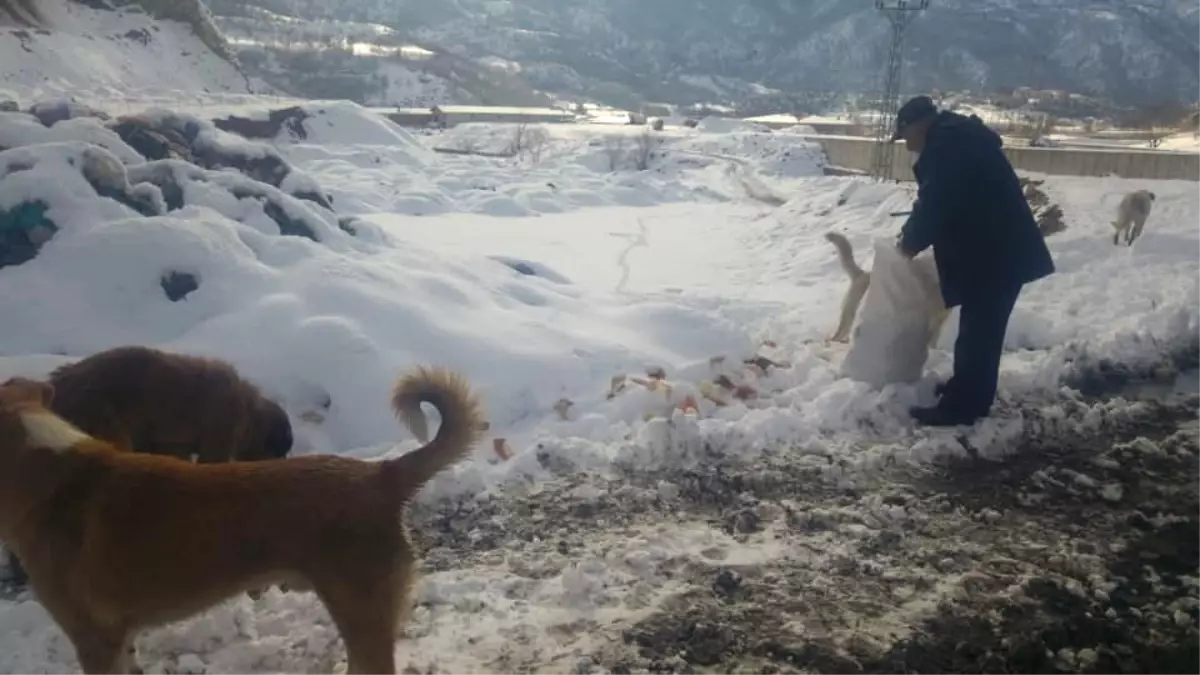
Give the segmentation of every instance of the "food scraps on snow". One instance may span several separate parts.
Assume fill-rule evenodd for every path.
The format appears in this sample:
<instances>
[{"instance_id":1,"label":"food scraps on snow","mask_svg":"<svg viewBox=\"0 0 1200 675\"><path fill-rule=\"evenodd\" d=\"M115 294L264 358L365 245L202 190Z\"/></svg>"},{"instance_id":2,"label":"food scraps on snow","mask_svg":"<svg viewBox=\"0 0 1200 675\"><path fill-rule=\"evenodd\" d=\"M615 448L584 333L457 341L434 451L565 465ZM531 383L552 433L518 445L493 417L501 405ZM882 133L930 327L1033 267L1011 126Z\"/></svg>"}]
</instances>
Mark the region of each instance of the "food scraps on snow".
<instances>
[{"instance_id":1,"label":"food scraps on snow","mask_svg":"<svg viewBox=\"0 0 1200 675\"><path fill-rule=\"evenodd\" d=\"M498 437L493 439L493 451L500 461L508 461L514 454L510 446L505 438Z\"/></svg>"},{"instance_id":2,"label":"food scraps on snow","mask_svg":"<svg viewBox=\"0 0 1200 675\"><path fill-rule=\"evenodd\" d=\"M645 377L620 373L612 377L606 397L609 401L629 390L630 385L636 385L648 391L661 394L671 406L667 410L680 410L686 414L701 415L699 400L706 400L719 407L727 406L734 400L746 402L758 398L762 384L759 380L768 376L772 369L791 368L791 363L758 353L742 360L742 368L730 370L726 356L722 355L711 357L708 362L711 376L696 383L671 381L667 379L666 371L662 366L653 365L646 368ZM563 398L555 407L561 418L566 419L564 400L569 408L570 402ZM762 343L762 347L774 350L778 348L775 342L768 340ZM648 412L645 417L649 419L657 415L653 412Z\"/></svg>"}]
</instances>

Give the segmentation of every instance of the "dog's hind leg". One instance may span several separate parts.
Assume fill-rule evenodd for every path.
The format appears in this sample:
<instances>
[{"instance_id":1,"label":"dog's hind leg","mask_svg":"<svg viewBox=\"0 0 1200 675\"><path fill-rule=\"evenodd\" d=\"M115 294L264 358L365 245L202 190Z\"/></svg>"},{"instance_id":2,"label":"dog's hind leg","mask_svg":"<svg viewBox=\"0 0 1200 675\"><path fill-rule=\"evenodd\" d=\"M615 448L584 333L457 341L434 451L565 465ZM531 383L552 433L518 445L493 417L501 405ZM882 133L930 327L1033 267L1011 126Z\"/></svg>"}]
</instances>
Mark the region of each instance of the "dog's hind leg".
<instances>
[{"instance_id":1,"label":"dog's hind leg","mask_svg":"<svg viewBox=\"0 0 1200 675\"><path fill-rule=\"evenodd\" d=\"M1131 231L1129 242L1130 246L1138 238L1141 236L1147 218L1144 216L1140 216L1135 218L1133 227Z\"/></svg>"},{"instance_id":2,"label":"dog's hind leg","mask_svg":"<svg viewBox=\"0 0 1200 675\"><path fill-rule=\"evenodd\" d=\"M1116 220L1111 222L1111 226L1114 228L1113 243L1114 246L1119 245L1122 237L1127 234L1127 231L1130 225L1128 216L1122 215Z\"/></svg>"},{"instance_id":3,"label":"dog's hind leg","mask_svg":"<svg viewBox=\"0 0 1200 675\"><path fill-rule=\"evenodd\" d=\"M75 648L82 671L88 674L98 673L107 674L121 673L128 674L140 671L133 662L133 649L131 636L128 632L115 629L109 629L92 626L87 627L73 626L69 630L65 624L63 627Z\"/></svg>"},{"instance_id":4,"label":"dog's hind leg","mask_svg":"<svg viewBox=\"0 0 1200 675\"><path fill-rule=\"evenodd\" d=\"M853 278L844 298L838 325L830 340L836 342L848 342L856 315L863 298L869 287L870 277L869 274Z\"/></svg>"},{"instance_id":5,"label":"dog's hind leg","mask_svg":"<svg viewBox=\"0 0 1200 675\"><path fill-rule=\"evenodd\" d=\"M318 592L336 625L345 645L348 660L346 672L350 674L395 674L394 648L396 637L395 619L390 617L393 613L388 590L372 587L357 592L345 587L340 590L321 588ZM364 583L366 579L359 579L358 583Z\"/></svg>"},{"instance_id":6,"label":"dog's hind leg","mask_svg":"<svg viewBox=\"0 0 1200 675\"><path fill-rule=\"evenodd\" d=\"M347 673L395 674L395 645L401 621L407 619L410 600L410 577L415 570L415 562L390 569L383 564L367 563L363 565L352 565L335 579L313 580L313 586L332 617L344 642L347 654Z\"/></svg>"},{"instance_id":7,"label":"dog's hind leg","mask_svg":"<svg viewBox=\"0 0 1200 675\"><path fill-rule=\"evenodd\" d=\"M942 331L943 326L952 311L944 306L935 310L930 318L930 333L928 347L931 349L936 348L938 342Z\"/></svg>"}]
</instances>

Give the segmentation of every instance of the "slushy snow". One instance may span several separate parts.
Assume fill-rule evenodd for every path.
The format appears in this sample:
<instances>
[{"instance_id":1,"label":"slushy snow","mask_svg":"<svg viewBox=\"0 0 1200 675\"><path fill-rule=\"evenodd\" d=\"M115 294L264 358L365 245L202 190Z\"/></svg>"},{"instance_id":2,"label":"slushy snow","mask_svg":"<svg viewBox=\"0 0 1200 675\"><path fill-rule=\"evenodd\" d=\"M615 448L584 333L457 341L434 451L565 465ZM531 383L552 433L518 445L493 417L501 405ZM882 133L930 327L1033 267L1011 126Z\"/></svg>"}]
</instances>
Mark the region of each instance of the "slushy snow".
<instances>
[{"instance_id":1,"label":"slushy snow","mask_svg":"<svg viewBox=\"0 0 1200 675\"><path fill-rule=\"evenodd\" d=\"M435 148L502 148L515 131L511 125L465 125L444 134L415 135L356 105L311 103L306 139L277 138L276 149L304 175L331 195L339 216L357 217L350 232L323 210L304 205L324 226L316 240L281 235L256 198L230 198L230 185L207 173L188 184L187 207L149 218L111 200L93 198L70 161L92 143L108 149L135 178L142 162L92 121L74 120L45 129L0 123L0 133L28 136L0 159L29 166L0 178L0 209L29 198L43 198L63 229L29 263L0 270L0 376L43 375L58 364L116 345L138 343L227 359L290 412L300 453L337 453L370 460L417 447L387 410L388 388L402 371L420 364L440 364L463 372L484 397L492 435L468 461L434 480L420 496L423 505L486 495L579 472L651 471L705 461L705 457L786 450L817 458L820 472L867 472L888 462L928 463L960 455L963 447L946 431L913 430L905 409L932 400L933 383L949 373L958 314L952 315L919 383L876 388L838 376L846 346L826 344L848 282L823 234L835 229L847 234L863 267L870 269L871 240L895 232L901 222L887 214L910 206L913 188L823 175L820 149L799 137L721 121L653 134L647 171L629 166L642 132L601 125L549 126L541 153L496 158L435 152ZM1068 229L1048 239L1059 273L1024 290L1008 331L997 415L967 432L969 444L985 457L1001 458L1023 429L1022 402L1061 398L1064 379L1085 358L1155 369L1196 340L1200 302L1200 200L1194 183L1048 177L1043 187L1065 211ZM576 619L601 620L641 584L670 584L647 576L657 560L701 551L728 536L707 526L689 525L615 538L606 557L589 559L518 588L504 574L474 576L470 567L429 574L422 583L410 638L396 645L401 664L437 662L439 671L495 669L509 621L544 628ZM343 653L328 617L312 595L273 589L256 599L242 596L188 621L148 632L138 642L146 672L320 671L332 669ZM0 601L0 672L39 672L78 668L69 644L33 598ZM1112 246L1109 222L1123 193L1145 186L1158 195L1145 235L1130 248ZM200 288L179 303L165 298L158 281L167 270L195 274ZM723 375L757 394L718 405L701 395L703 385ZM672 393L632 384L609 397L615 375L644 376L649 367L663 368ZM763 189L785 201L777 207L750 193ZM505 462L492 451L500 438L513 453ZM777 365L760 370L742 365L757 356ZM691 392L694 412L677 409Z\"/></svg>"}]
</instances>

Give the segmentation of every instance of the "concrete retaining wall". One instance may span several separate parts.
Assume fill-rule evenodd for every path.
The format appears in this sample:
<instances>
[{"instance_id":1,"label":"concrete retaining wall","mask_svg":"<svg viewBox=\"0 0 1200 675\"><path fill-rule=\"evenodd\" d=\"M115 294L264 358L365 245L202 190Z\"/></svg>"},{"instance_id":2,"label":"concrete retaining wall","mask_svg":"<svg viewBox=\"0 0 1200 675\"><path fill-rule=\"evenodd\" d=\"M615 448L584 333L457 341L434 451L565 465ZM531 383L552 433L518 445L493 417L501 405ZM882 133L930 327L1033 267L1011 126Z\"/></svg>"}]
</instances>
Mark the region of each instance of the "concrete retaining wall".
<instances>
[{"instance_id":1,"label":"concrete retaining wall","mask_svg":"<svg viewBox=\"0 0 1200 675\"><path fill-rule=\"evenodd\" d=\"M1113 175L1125 178L1150 179L1168 179L1200 181L1200 154L1182 152L1063 148L1006 147L1005 152L1013 166L1018 170L1055 175L1094 176L1099 177ZM819 135L807 137L821 145L830 163L845 168L869 172L874 141L866 138ZM914 178L910 167L915 158L898 143L893 152L893 175L896 179L910 181Z\"/></svg>"},{"instance_id":2,"label":"concrete retaining wall","mask_svg":"<svg viewBox=\"0 0 1200 675\"><path fill-rule=\"evenodd\" d=\"M496 123L521 123L532 124L555 123L566 123L575 121L570 113L557 115L510 113L456 113L446 112L445 119L447 126L473 122ZM428 112L385 112L384 115L392 122L402 126L426 126L433 121L433 115Z\"/></svg>"}]
</instances>

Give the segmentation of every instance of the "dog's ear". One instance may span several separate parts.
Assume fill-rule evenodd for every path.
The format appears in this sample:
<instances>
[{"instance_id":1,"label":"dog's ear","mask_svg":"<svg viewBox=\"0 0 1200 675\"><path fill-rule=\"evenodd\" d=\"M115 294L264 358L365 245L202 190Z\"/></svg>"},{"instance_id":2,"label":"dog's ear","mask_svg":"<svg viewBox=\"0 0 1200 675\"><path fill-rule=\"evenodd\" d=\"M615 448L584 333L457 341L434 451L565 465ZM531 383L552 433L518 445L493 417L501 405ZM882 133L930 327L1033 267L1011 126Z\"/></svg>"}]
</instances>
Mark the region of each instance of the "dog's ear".
<instances>
[{"instance_id":1,"label":"dog's ear","mask_svg":"<svg viewBox=\"0 0 1200 675\"><path fill-rule=\"evenodd\" d=\"M1151 200L1152 201L1156 200L1156 196L1154 192L1149 192L1149 196Z\"/></svg>"},{"instance_id":2,"label":"dog's ear","mask_svg":"<svg viewBox=\"0 0 1200 675\"><path fill-rule=\"evenodd\" d=\"M39 390L43 407L49 409L53 402L55 395L55 389L49 382L43 381L34 381Z\"/></svg>"}]
</instances>

